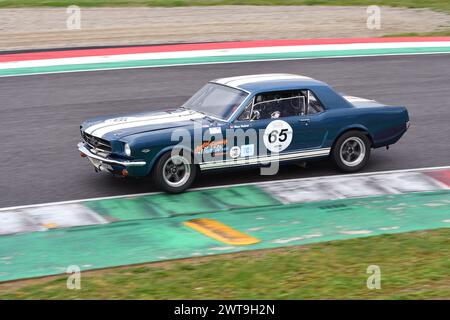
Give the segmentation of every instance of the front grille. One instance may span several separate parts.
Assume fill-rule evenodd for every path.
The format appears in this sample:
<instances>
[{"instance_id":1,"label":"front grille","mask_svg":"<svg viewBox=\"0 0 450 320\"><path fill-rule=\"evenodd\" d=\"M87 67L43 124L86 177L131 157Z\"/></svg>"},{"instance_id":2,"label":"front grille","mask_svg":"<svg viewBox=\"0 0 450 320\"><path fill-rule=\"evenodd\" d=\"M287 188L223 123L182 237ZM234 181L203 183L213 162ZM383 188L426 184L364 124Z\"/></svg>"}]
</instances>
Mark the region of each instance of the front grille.
<instances>
[{"instance_id":1,"label":"front grille","mask_svg":"<svg viewBox=\"0 0 450 320\"><path fill-rule=\"evenodd\" d=\"M110 153L112 150L111 144L109 141L99 138L93 136L82 131L81 134L82 137L85 142L92 147L100 151L102 151Z\"/></svg>"}]
</instances>

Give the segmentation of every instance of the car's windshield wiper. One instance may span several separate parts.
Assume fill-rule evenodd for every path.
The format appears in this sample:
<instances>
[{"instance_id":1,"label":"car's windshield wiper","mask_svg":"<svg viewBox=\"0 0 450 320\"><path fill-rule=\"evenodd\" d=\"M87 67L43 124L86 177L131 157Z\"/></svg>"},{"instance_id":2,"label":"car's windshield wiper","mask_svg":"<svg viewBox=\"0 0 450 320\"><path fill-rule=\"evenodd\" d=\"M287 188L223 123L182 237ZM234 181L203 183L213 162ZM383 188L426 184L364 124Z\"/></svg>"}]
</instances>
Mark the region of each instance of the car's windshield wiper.
<instances>
[{"instance_id":1,"label":"car's windshield wiper","mask_svg":"<svg viewBox=\"0 0 450 320\"><path fill-rule=\"evenodd\" d=\"M189 109L191 110L202 114L209 117L209 116L206 112L193 109Z\"/></svg>"},{"instance_id":2,"label":"car's windshield wiper","mask_svg":"<svg viewBox=\"0 0 450 320\"><path fill-rule=\"evenodd\" d=\"M209 114L204 111L197 110L193 108L188 108L183 106L179 107L184 110L188 110L193 111L199 113L212 120L216 120L217 119L213 116Z\"/></svg>"}]
</instances>

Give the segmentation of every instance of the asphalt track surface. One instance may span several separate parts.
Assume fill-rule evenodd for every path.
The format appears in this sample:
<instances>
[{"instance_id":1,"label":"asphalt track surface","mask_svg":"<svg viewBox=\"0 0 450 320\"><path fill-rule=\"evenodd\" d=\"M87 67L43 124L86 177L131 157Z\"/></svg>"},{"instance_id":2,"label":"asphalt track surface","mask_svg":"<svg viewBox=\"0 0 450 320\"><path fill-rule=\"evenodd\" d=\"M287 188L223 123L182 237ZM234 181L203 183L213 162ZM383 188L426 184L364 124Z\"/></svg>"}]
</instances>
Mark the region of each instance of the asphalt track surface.
<instances>
[{"instance_id":1,"label":"asphalt track surface","mask_svg":"<svg viewBox=\"0 0 450 320\"><path fill-rule=\"evenodd\" d=\"M434 55L392 56L240 63L70 73L0 78L0 207L156 191L150 179L122 179L103 174L96 174L86 159L80 158L76 145L79 140L79 124L86 118L101 115L162 109L178 106L207 81L214 78L258 73L288 72L307 75L327 82L340 92L378 100L383 103L408 106L412 126L403 138L389 149L377 149L373 151L371 160L363 172L450 165L450 54ZM283 166L276 176L261 176L258 169L209 173L200 177L193 187L213 186L267 180L328 175L338 173L328 160L310 164L306 169L293 165Z\"/></svg>"}]
</instances>

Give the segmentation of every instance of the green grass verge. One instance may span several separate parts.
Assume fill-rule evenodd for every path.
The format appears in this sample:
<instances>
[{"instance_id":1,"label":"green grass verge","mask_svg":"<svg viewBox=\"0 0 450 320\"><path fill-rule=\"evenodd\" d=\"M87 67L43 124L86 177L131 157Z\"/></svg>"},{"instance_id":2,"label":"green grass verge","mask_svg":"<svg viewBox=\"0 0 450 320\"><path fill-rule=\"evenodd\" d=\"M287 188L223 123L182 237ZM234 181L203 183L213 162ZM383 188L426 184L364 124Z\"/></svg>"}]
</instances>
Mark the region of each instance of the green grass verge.
<instances>
[{"instance_id":1,"label":"green grass verge","mask_svg":"<svg viewBox=\"0 0 450 320\"><path fill-rule=\"evenodd\" d=\"M386 35L382 37L417 37L436 36L450 36L450 29L448 30L438 31L434 32L420 33L406 33L398 34Z\"/></svg>"},{"instance_id":2,"label":"green grass verge","mask_svg":"<svg viewBox=\"0 0 450 320\"><path fill-rule=\"evenodd\" d=\"M446 0L377 0L375 3L371 0L0 0L0 7L25 7L48 6L66 6L75 4L83 7L94 6L153 6L164 7L187 6L225 5L362 5L366 6L375 4L380 5L415 8L428 8L450 12L450 1Z\"/></svg>"},{"instance_id":3,"label":"green grass verge","mask_svg":"<svg viewBox=\"0 0 450 320\"><path fill-rule=\"evenodd\" d=\"M0 284L0 299L180 299L306 299L310 298L413 299L450 298L450 228L429 231L389 235L270 250L266 250L216 256L87 272L82 274L82 290L66 290L66 277L62 276L6 283ZM369 290L366 286L367 277L366 268L373 263L381 268L381 290Z\"/></svg>"}]
</instances>

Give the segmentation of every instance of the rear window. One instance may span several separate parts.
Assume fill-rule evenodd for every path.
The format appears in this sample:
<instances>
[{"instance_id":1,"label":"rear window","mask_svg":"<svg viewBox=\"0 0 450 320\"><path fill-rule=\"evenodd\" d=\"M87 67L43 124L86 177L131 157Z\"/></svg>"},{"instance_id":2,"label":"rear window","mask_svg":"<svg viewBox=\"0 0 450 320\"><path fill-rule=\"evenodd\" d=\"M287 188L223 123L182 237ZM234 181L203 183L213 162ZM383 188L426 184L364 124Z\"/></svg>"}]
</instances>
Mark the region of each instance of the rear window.
<instances>
[{"instance_id":1,"label":"rear window","mask_svg":"<svg viewBox=\"0 0 450 320\"><path fill-rule=\"evenodd\" d=\"M324 108L320 101L319 101L315 95L311 90L307 90L306 97L307 95L307 114L314 114L319 113L324 111Z\"/></svg>"}]
</instances>

